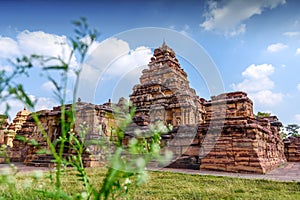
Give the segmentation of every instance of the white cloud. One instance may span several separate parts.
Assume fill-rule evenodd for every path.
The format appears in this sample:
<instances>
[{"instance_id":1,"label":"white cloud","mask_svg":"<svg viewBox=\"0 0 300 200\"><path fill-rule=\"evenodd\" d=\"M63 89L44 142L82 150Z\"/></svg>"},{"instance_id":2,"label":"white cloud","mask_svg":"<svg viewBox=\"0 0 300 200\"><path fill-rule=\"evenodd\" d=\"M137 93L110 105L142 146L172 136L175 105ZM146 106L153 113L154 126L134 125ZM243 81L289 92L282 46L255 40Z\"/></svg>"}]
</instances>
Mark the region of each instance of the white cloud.
<instances>
[{"instance_id":1,"label":"white cloud","mask_svg":"<svg viewBox=\"0 0 300 200\"><path fill-rule=\"evenodd\" d=\"M295 55L296 53L296 55L300 55L300 48L297 48L296 51Z\"/></svg>"},{"instance_id":2,"label":"white cloud","mask_svg":"<svg viewBox=\"0 0 300 200\"><path fill-rule=\"evenodd\" d=\"M241 25L234 30L233 30L230 32L228 34L233 37L234 36L236 36L245 32L246 32L246 25L245 24L241 24Z\"/></svg>"},{"instance_id":3,"label":"white cloud","mask_svg":"<svg viewBox=\"0 0 300 200\"><path fill-rule=\"evenodd\" d=\"M232 89L237 90L244 91L248 93L250 98L257 104L261 106L273 106L282 101L283 99L283 94L279 93L273 93L272 90L273 89L275 84L274 83L270 78L269 76L273 74L275 70L275 69L272 65L268 64L256 65L253 64L246 68L246 70L241 74L244 78L244 80L240 83L236 84L232 84Z\"/></svg>"},{"instance_id":4,"label":"white cloud","mask_svg":"<svg viewBox=\"0 0 300 200\"><path fill-rule=\"evenodd\" d=\"M67 37L63 35L61 36L53 34L46 33L42 31L31 32L27 30L23 31L17 35L17 40L19 48L22 54L28 55L33 54L43 55L47 56L58 57L62 58L65 62L67 62L69 58L71 52L71 48L68 43ZM76 60L74 55L71 60L71 64L72 66L76 65Z\"/></svg>"},{"instance_id":5,"label":"white cloud","mask_svg":"<svg viewBox=\"0 0 300 200\"><path fill-rule=\"evenodd\" d=\"M31 32L27 30L25 30L18 34L17 39L20 48L23 53L28 54L37 54L53 56L61 56L64 50L62 47L63 46L67 47L67 51L71 50L70 49L66 44L67 44L67 40L66 36L60 36L52 34L46 33L42 31Z\"/></svg>"},{"instance_id":6,"label":"white cloud","mask_svg":"<svg viewBox=\"0 0 300 200\"><path fill-rule=\"evenodd\" d=\"M295 116L294 114L294 117L297 123L300 123L300 114L296 114Z\"/></svg>"},{"instance_id":7,"label":"white cloud","mask_svg":"<svg viewBox=\"0 0 300 200\"><path fill-rule=\"evenodd\" d=\"M253 64L246 68L246 70L241 74L244 76L253 79L260 79L268 76L274 73L275 70L274 67L270 64L255 65Z\"/></svg>"},{"instance_id":8,"label":"white cloud","mask_svg":"<svg viewBox=\"0 0 300 200\"><path fill-rule=\"evenodd\" d=\"M114 69L109 69L113 62L114 62L120 57L127 54L130 50L128 43L122 40L119 40L115 38L112 38L105 40L102 42L93 47L92 51L89 52L89 55L86 62L83 64L82 69L80 76L80 82L84 82L85 84L90 86L97 83L99 79L103 78L104 74L105 73L109 70L113 73ZM118 71L115 72L118 73Z\"/></svg>"},{"instance_id":9,"label":"white cloud","mask_svg":"<svg viewBox=\"0 0 300 200\"><path fill-rule=\"evenodd\" d=\"M175 30L181 33L182 34L189 36L189 33L191 30L190 26L187 24L186 24L182 27L176 27L175 25L171 25L167 28Z\"/></svg>"},{"instance_id":10,"label":"white cloud","mask_svg":"<svg viewBox=\"0 0 300 200\"><path fill-rule=\"evenodd\" d=\"M48 82L43 83L41 86L42 89L47 91L51 92L55 90L55 86L54 85L51 81L46 81Z\"/></svg>"},{"instance_id":11,"label":"white cloud","mask_svg":"<svg viewBox=\"0 0 300 200\"><path fill-rule=\"evenodd\" d=\"M16 41L8 37L4 37L0 36L0 58L4 58L5 59L13 57L19 55L19 49L18 45Z\"/></svg>"},{"instance_id":12,"label":"white cloud","mask_svg":"<svg viewBox=\"0 0 300 200\"><path fill-rule=\"evenodd\" d=\"M12 72L13 68L12 70L12 66L6 65L2 66L0 66L0 71L4 70L4 71L8 72Z\"/></svg>"},{"instance_id":13,"label":"white cloud","mask_svg":"<svg viewBox=\"0 0 300 200\"><path fill-rule=\"evenodd\" d=\"M259 92L257 91L272 89L274 86L274 82L267 77L259 79L244 79L241 83L234 85L234 89L237 90L245 91L250 92Z\"/></svg>"},{"instance_id":14,"label":"white cloud","mask_svg":"<svg viewBox=\"0 0 300 200\"><path fill-rule=\"evenodd\" d=\"M71 53L71 48L68 40L66 36L62 35L58 35L46 33L42 31L38 31L32 32L26 30L21 32L17 35L15 40L11 38L5 37L0 37L0 70L4 70L11 73L13 67L6 59L10 59L14 60L15 57L25 55L35 54L53 57L59 57L66 62L68 61ZM78 66L75 56L73 55L71 59L70 66L72 68ZM49 83L43 83L45 84L40 86L44 89L50 90L48 89L55 88ZM71 69L69 73L68 72L70 82L73 81L74 75ZM52 61L45 64L48 65L57 64L59 61ZM52 75L54 75L53 78L57 77L57 73L49 72ZM36 63L38 67L39 63Z\"/></svg>"},{"instance_id":15,"label":"white cloud","mask_svg":"<svg viewBox=\"0 0 300 200\"><path fill-rule=\"evenodd\" d=\"M276 44L272 44L267 47L267 51L272 52L277 52L282 50L288 48L288 46L282 43L274 43Z\"/></svg>"},{"instance_id":16,"label":"white cloud","mask_svg":"<svg viewBox=\"0 0 300 200\"><path fill-rule=\"evenodd\" d=\"M87 54L87 57L91 55L98 47L101 43L97 41L93 41L93 42L89 47ZM87 44L90 44L91 42L90 38L87 36L83 38L82 37L81 41Z\"/></svg>"},{"instance_id":17,"label":"white cloud","mask_svg":"<svg viewBox=\"0 0 300 200\"><path fill-rule=\"evenodd\" d=\"M61 36L53 34L46 33L42 31L38 31L32 32L26 30L21 32L16 36L16 40L8 37L4 37L0 36L0 63L7 63L7 59L12 59L13 61L15 57L19 57L23 55L27 55L35 54L53 57L59 57L66 62L68 61L71 52L71 48L68 42L67 37L63 35ZM72 55L70 66L73 67L77 65L76 56ZM47 64L54 64L58 63L54 61Z\"/></svg>"},{"instance_id":18,"label":"white cloud","mask_svg":"<svg viewBox=\"0 0 300 200\"><path fill-rule=\"evenodd\" d=\"M254 93L249 93L249 97L257 104L261 106L267 106L267 107L276 105L277 104L283 100L283 94L279 93L274 93L270 90L264 90Z\"/></svg>"},{"instance_id":19,"label":"white cloud","mask_svg":"<svg viewBox=\"0 0 300 200\"><path fill-rule=\"evenodd\" d=\"M244 1L242 2L234 0L227 1L208 1L208 11L204 14L205 21L199 25L205 29L203 30L212 31L220 31L226 35L233 36L243 33L246 29L246 25L241 23L255 15L260 14L266 9L272 9L280 5L285 3L285 0L280 0L258 1Z\"/></svg>"},{"instance_id":20,"label":"white cloud","mask_svg":"<svg viewBox=\"0 0 300 200\"><path fill-rule=\"evenodd\" d=\"M0 102L0 114L2 114L5 110L6 104L7 102L10 107L9 111L8 113L10 118L12 119L17 115L15 114L21 110L23 110L25 105L20 101L16 99L9 99L5 102ZM33 101L37 100L35 107L35 111L43 110L48 109L53 109L51 108L56 105L52 102L54 102L51 98L41 97L36 97L33 95L29 95L30 99Z\"/></svg>"},{"instance_id":21,"label":"white cloud","mask_svg":"<svg viewBox=\"0 0 300 200\"><path fill-rule=\"evenodd\" d=\"M33 95L29 95L29 97L31 100L31 101L35 102L35 105L34 110L37 111L41 110L50 109L54 106L53 99L45 97L37 97Z\"/></svg>"},{"instance_id":22,"label":"white cloud","mask_svg":"<svg viewBox=\"0 0 300 200\"><path fill-rule=\"evenodd\" d=\"M10 108L8 112L10 120L11 119L13 119L18 111L22 110L24 108L24 104L20 103L20 101L15 99L10 99L4 102L0 101L0 114L3 114L6 109L6 104L7 102Z\"/></svg>"},{"instance_id":23,"label":"white cloud","mask_svg":"<svg viewBox=\"0 0 300 200\"><path fill-rule=\"evenodd\" d=\"M54 102L53 99L44 97L39 97L38 99L37 97L37 102L35 108L36 111L43 110L50 110L56 105L52 102Z\"/></svg>"},{"instance_id":24,"label":"white cloud","mask_svg":"<svg viewBox=\"0 0 300 200\"><path fill-rule=\"evenodd\" d=\"M297 86L297 88L300 92L300 82Z\"/></svg>"},{"instance_id":25,"label":"white cloud","mask_svg":"<svg viewBox=\"0 0 300 200\"><path fill-rule=\"evenodd\" d=\"M300 32L286 32L282 34L285 36L292 37L298 36L300 33Z\"/></svg>"},{"instance_id":26,"label":"white cloud","mask_svg":"<svg viewBox=\"0 0 300 200\"><path fill-rule=\"evenodd\" d=\"M131 71L140 66L144 66L146 67L149 62L152 55L151 50L152 49L142 46L140 46L134 50L130 50L127 54L123 55L116 60L111 64L107 70L107 74L114 77L123 75Z\"/></svg>"},{"instance_id":27,"label":"white cloud","mask_svg":"<svg viewBox=\"0 0 300 200\"><path fill-rule=\"evenodd\" d=\"M243 73L242 71L242 76L246 78L242 81L243 82L237 84L233 84L233 89L238 90L249 92L255 92L263 90L268 90L273 88L274 86L274 82L268 77L274 72L274 68L272 65L268 64L257 65L251 64Z\"/></svg>"},{"instance_id":28,"label":"white cloud","mask_svg":"<svg viewBox=\"0 0 300 200\"><path fill-rule=\"evenodd\" d=\"M170 24L169 29L173 29L174 30L175 29L175 25L171 25Z\"/></svg>"},{"instance_id":29,"label":"white cloud","mask_svg":"<svg viewBox=\"0 0 300 200\"><path fill-rule=\"evenodd\" d=\"M190 30L190 26L186 24L183 26L183 29L179 31L181 33L185 35L189 35L189 33L188 33Z\"/></svg>"},{"instance_id":30,"label":"white cloud","mask_svg":"<svg viewBox=\"0 0 300 200\"><path fill-rule=\"evenodd\" d=\"M68 59L71 52L71 47L68 40L66 36L62 35L58 35L46 33L42 31L37 31L33 32L26 30L19 33L16 37L16 39L5 37L0 36L0 70L4 70L8 72L12 72L13 66L6 60L25 55L36 54L48 56L59 57L65 61ZM55 101L50 98L45 97L35 98L33 95L32 98L37 99L36 109L50 109ZM46 82L42 84L36 82L35 85L26 85L26 89L35 86L39 87L44 90L50 91L55 88L51 82ZM19 101L15 100L7 100L12 106L11 114L13 117L15 113L21 109L23 109L23 105ZM71 67L75 67L77 63L75 56L73 55L71 59ZM69 73L70 77L68 84L72 86L74 79L73 81L74 74ZM89 53L95 49L97 49L99 43L95 42L92 47ZM68 97L72 95L72 94L68 88L67 93L67 99L72 99ZM4 102L0 106L1 109L0 112L4 112ZM110 52L110 48L107 48L104 50ZM54 78L58 75L54 73ZM104 60L108 58L103 56ZM54 65L54 62L49 63ZM117 46L114 50L118 49Z\"/></svg>"},{"instance_id":31,"label":"white cloud","mask_svg":"<svg viewBox=\"0 0 300 200\"><path fill-rule=\"evenodd\" d=\"M129 44L125 41L115 38L110 38L98 44L94 51L90 53L86 63L83 65L82 72L80 76L80 83L78 90L78 95L85 101L93 102L96 89L100 81L111 81L107 84L113 85L125 76L127 79L138 80L140 73L143 68L140 66L145 66L146 67L149 62L152 55L150 48L142 46L138 47L134 50L130 49ZM89 90L85 89L89 87Z\"/></svg>"},{"instance_id":32,"label":"white cloud","mask_svg":"<svg viewBox=\"0 0 300 200\"><path fill-rule=\"evenodd\" d=\"M129 45L126 41L120 40L116 38L109 38L109 39L103 41L103 42L99 43L93 47L89 53L89 56L86 62L89 65L94 67L95 68L99 68L103 69L107 68L110 63L119 57L123 55L128 53L130 50Z\"/></svg>"}]
</instances>

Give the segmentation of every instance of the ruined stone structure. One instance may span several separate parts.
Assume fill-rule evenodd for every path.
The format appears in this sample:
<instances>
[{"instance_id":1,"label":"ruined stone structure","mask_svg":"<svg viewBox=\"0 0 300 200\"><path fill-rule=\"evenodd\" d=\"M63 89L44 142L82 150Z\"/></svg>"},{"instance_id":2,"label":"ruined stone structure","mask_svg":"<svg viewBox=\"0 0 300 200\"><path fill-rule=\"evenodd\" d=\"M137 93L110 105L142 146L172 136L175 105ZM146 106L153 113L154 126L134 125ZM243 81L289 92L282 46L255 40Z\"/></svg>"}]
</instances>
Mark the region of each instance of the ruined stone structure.
<instances>
[{"instance_id":1,"label":"ruined stone structure","mask_svg":"<svg viewBox=\"0 0 300 200\"><path fill-rule=\"evenodd\" d=\"M6 115L0 115L0 145L5 144L5 134L6 128L8 124L8 120Z\"/></svg>"},{"instance_id":2,"label":"ruined stone structure","mask_svg":"<svg viewBox=\"0 0 300 200\"><path fill-rule=\"evenodd\" d=\"M5 141L6 139L6 128L8 124L8 119L6 115L0 115L0 163L5 163L5 162L7 158L6 153L2 151L5 149L1 147L7 146L6 145Z\"/></svg>"},{"instance_id":3,"label":"ruined stone structure","mask_svg":"<svg viewBox=\"0 0 300 200\"><path fill-rule=\"evenodd\" d=\"M187 75L181 67L173 50L164 43L160 47L154 50L154 54L149 64L148 69L144 69L140 78L140 84L134 86L130 100L137 109L132 124L127 128L124 142L126 146L129 137L134 137L134 131L137 127L142 133L147 131L148 125L158 120L162 121L166 125L172 125L173 129L167 134L162 135L162 142L163 152L168 150L173 152L174 157L169 167L185 168L205 170L219 170L232 172L265 173L271 170L279 164L286 161L283 142L279 133L279 129L282 125L275 116L258 118L253 113L253 104L245 92L236 92L226 93L211 97L211 101L198 97L195 90L190 88ZM23 119L16 119L10 127L20 136L24 136L27 141L33 139L38 142L38 147L15 139L11 153L11 161L21 161L28 165L43 166L51 164L52 155L45 153L39 155L38 151L48 148L45 138L33 121L33 114L29 114ZM86 134L85 141L95 139L112 137L112 130L117 127L111 102L100 105L95 105L78 101L76 109L76 122L72 128L78 133L82 124L89 126ZM45 110L37 112L42 126L53 143L61 134L60 123L61 107L55 107L51 110ZM85 166L95 166L99 164L104 153L99 146L89 145L84 156ZM288 160L294 161L299 155L300 141L295 139L286 144L285 150ZM74 153L67 145L64 151L64 156L69 156ZM65 109L70 110L72 105L67 105ZM119 103L119 108L122 103L122 98Z\"/></svg>"},{"instance_id":4,"label":"ruined stone structure","mask_svg":"<svg viewBox=\"0 0 300 200\"><path fill-rule=\"evenodd\" d=\"M199 125L198 130L199 137L202 142L200 148L203 155L200 154L200 168L203 169L218 170L234 172L250 172L265 173L271 170L279 164L285 162L284 149L283 143L279 131L282 125L276 117L256 118L253 114L252 101L248 98L246 93L240 92L234 92L219 95L204 103L207 113L206 123ZM221 120L218 115L209 114L211 109L221 110L226 114L223 123L219 124ZM215 138L215 134L219 131L219 135ZM207 147L209 151L205 151Z\"/></svg>"},{"instance_id":5,"label":"ruined stone structure","mask_svg":"<svg viewBox=\"0 0 300 200\"><path fill-rule=\"evenodd\" d=\"M284 140L285 150L285 154L288 161L293 162L300 162L300 138L299 136L297 137L290 137Z\"/></svg>"},{"instance_id":6,"label":"ruined stone structure","mask_svg":"<svg viewBox=\"0 0 300 200\"><path fill-rule=\"evenodd\" d=\"M16 131L19 137L23 137L28 142L24 143L23 141L17 139L13 141L13 147L10 156L11 161L23 162L27 165L40 166L50 166L54 164L50 161L54 159L53 158L50 153L45 137L42 132L43 130L52 143L55 141L61 136L61 126L60 122L61 116L61 106L52 108L54 110L44 110L28 115L26 121L22 124L22 128ZM103 136L108 138L111 133L108 127L114 127L114 121L111 114L112 110L109 103L97 106L89 103L78 102L76 105L76 122L73 127L69 127L75 131L75 133L79 133L83 129L87 130L84 140L88 143L91 139L98 139ZM101 155L99 155L101 149L96 145L90 145L85 148L90 149L83 155L83 159L85 166L96 166L100 164ZM68 157L74 153L66 142L64 152L64 157ZM37 115L44 130L38 128L32 115ZM70 111L72 105L66 105L66 111ZM34 145L29 142L33 140L36 141L38 145ZM69 117L66 113L66 121L68 126ZM59 142L56 146L57 151L59 148ZM47 151L43 153L40 152L45 150Z\"/></svg>"},{"instance_id":7,"label":"ruined stone structure","mask_svg":"<svg viewBox=\"0 0 300 200\"><path fill-rule=\"evenodd\" d=\"M135 119L136 124L144 126L157 119L162 121L166 124L173 124L174 130L168 135L164 135L165 150L171 150L175 155L173 162L168 167L200 169L217 170L235 172L247 172L264 173L271 170L280 163L285 162L284 147L279 131L281 124L276 117L270 118L262 118L256 119L253 113L253 104L245 92L236 92L221 94L217 96L213 96L211 100L200 99L196 94L194 89L190 89L187 75L180 66L173 50L164 43L161 47L154 50L154 57L152 57L147 69L143 70L139 85L134 86L130 99L137 108L137 115Z\"/></svg>"},{"instance_id":8,"label":"ruined stone structure","mask_svg":"<svg viewBox=\"0 0 300 200\"><path fill-rule=\"evenodd\" d=\"M6 135L6 140L5 142L8 146L13 147L13 140L17 132L17 131L21 130L23 124L27 119L28 116L31 112L26 109L26 107L25 106L23 110L18 112L13 120L9 125L7 128Z\"/></svg>"}]
</instances>

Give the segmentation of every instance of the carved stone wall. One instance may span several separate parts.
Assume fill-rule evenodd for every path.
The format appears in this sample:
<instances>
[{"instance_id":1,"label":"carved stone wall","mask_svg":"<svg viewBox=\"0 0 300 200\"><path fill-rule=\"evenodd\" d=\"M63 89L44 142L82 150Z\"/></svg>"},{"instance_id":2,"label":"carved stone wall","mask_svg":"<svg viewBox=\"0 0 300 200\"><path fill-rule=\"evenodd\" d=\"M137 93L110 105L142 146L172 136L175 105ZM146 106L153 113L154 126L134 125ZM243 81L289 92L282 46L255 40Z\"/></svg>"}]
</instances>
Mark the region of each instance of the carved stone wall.
<instances>
[{"instance_id":1,"label":"carved stone wall","mask_svg":"<svg viewBox=\"0 0 300 200\"><path fill-rule=\"evenodd\" d=\"M170 167L186 168L190 168L194 169L198 167L203 170L218 170L232 172L265 173L276 167L277 165L286 161L284 154L284 146L279 131L281 124L276 117L259 118L255 118L252 111L252 102L243 91L223 94L213 97L211 101L204 102L207 114L205 123L199 124L197 132L189 147L185 147L181 157L171 164Z\"/></svg>"},{"instance_id":2,"label":"carved stone wall","mask_svg":"<svg viewBox=\"0 0 300 200\"><path fill-rule=\"evenodd\" d=\"M293 162L300 162L300 138L299 136L297 137L290 137L284 140L285 150L285 155L288 161Z\"/></svg>"},{"instance_id":3,"label":"carved stone wall","mask_svg":"<svg viewBox=\"0 0 300 200\"><path fill-rule=\"evenodd\" d=\"M278 131L273 132L269 129L263 127L252 121L247 120L246 124L235 124L231 122L225 123L220 136L216 142L212 132L208 133L207 127L200 127L200 134L204 136L205 143L201 144L201 148L211 148L210 152L202 155L203 157L200 162L200 169L219 170L233 172L244 172L265 173L271 170L281 163L285 162L283 144ZM217 131L222 128L212 126L211 129L216 129ZM205 135L210 133L212 135Z\"/></svg>"},{"instance_id":4,"label":"carved stone wall","mask_svg":"<svg viewBox=\"0 0 300 200\"><path fill-rule=\"evenodd\" d=\"M22 124L22 128L16 131L16 137L13 141L13 145L12 149L10 153L10 160L14 162L24 162L24 161L29 154L33 152L33 147L29 145L26 141L33 138L37 141L40 141L43 136L44 135L37 135L38 130L35 122L32 116L32 114L29 114L26 119L26 121ZM45 110L37 112L37 114L39 114L42 116L49 112L48 110ZM48 120L51 121L50 117Z\"/></svg>"},{"instance_id":5,"label":"carved stone wall","mask_svg":"<svg viewBox=\"0 0 300 200\"><path fill-rule=\"evenodd\" d=\"M31 112L26 109L26 107L25 106L23 110L18 112L13 120L9 125L7 129L5 140L5 142L8 146L13 147L13 141L16 134L18 130L19 130L23 127L22 126L27 119L28 116Z\"/></svg>"},{"instance_id":6,"label":"carved stone wall","mask_svg":"<svg viewBox=\"0 0 300 200\"><path fill-rule=\"evenodd\" d=\"M27 118L30 113L30 112L26 110L26 108L23 109L25 110L19 111L16 115L16 116L12 122L10 123L7 122L7 116L6 118L3 125L5 126L1 127L0 134L0 145L3 144L4 144L8 147L7 149L9 156L14 158L16 154L12 154L12 151L13 143L17 131L18 131L23 128L22 127L23 123L27 120ZM17 142L17 147L16 147L20 153L20 156L18 156L18 159L11 159L11 161L22 161L19 159L21 156L22 148L26 147L22 144L18 144ZM3 159L0 162L5 162L5 159Z\"/></svg>"},{"instance_id":7,"label":"carved stone wall","mask_svg":"<svg viewBox=\"0 0 300 200\"><path fill-rule=\"evenodd\" d=\"M220 121L231 118L235 118L240 119L241 117L250 118L254 118L253 109L253 102L248 98L246 93L244 92L232 92L230 93L226 93L211 97L211 100L205 102L204 105L206 113L206 114L205 118L208 123L211 120L218 120Z\"/></svg>"},{"instance_id":8,"label":"carved stone wall","mask_svg":"<svg viewBox=\"0 0 300 200\"><path fill-rule=\"evenodd\" d=\"M42 166L48 166L54 164L50 161L54 158L48 153L41 153L41 150L49 150L45 137L41 130L37 127L32 115L29 115L26 120L21 129L17 131L18 135L23 137L28 141L35 140L39 145L33 145L29 142L24 143L23 141L17 140L13 141L14 145L10 156L12 161L18 161L23 162L27 165ZM87 143L92 140L101 137L109 137L111 133L111 127L114 126L114 121L111 108L109 103L100 106L87 103L82 103L80 102L76 104L76 124L70 128L74 130L77 135L81 130L86 130L86 134L84 140ZM50 140L52 142L56 141L61 135L61 126L60 122L61 118L61 107L59 106L52 109L54 110L43 110L35 113L38 117L44 132ZM100 164L101 154L100 156L101 150L98 145L87 145L88 151L83 156L84 164L87 166L95 166ZM64 152L64 156L67 157L74 153L66 142ZM66 110L71 111L71 105L66 105ZM69 116L66 113L66 122L67 124ZM58 151L59 148L59 141L56 147Z\"/></svg>"}]
</instances>

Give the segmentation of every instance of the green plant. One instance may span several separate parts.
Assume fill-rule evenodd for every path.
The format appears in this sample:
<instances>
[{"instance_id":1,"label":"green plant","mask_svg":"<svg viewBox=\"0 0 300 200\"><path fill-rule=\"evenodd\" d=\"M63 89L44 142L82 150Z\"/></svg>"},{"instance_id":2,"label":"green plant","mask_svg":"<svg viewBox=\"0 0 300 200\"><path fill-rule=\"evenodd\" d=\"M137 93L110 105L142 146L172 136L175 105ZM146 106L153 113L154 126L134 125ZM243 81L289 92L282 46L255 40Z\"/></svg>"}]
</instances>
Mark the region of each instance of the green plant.
<instances>
[{"instance_id":1,"label":"green plant","mask_svg":"<svg viewBox=\"0 0 300 200\"><path fill-rule=\"evenodd\" d=\"M134 114L134 108L130 109L129 104L120 109L116 107L115 112L115 116L118 120L118 126L113 131L114 139L103 142L102 138L86 141L86 137L89 127L82 124L79 131L74 131L74 127L76 122L76 96L82 64L85 60L89 48L96 39L98 34L97 31L90 29L86 19L81 17L80 20L72 22L75 27L75 37L70 39L72 49L67 59L59 57L50 57L42 55L33 55L17 58L14 63L15 71L10 74L6 74L5 71L1 71L0 88L0 97L4 102L10 98L14 98L19 100L25 104L29 109L34 109L36 102L32 101L21 83L15 82L16 77L29 76L29 71L36 65L42 66L43 71L48 80L52 82L55 87L54 94L61 106L60 124L61 134L56 140L51 141L39 118L38 113L32 113L32 116L36 123L36 125L46 140L49 149L54 159L55 167L55 171L50 173L48 177L52 186L51 189L37 189L36 192L50 198L57 199L63 198L68 199L72 198L83 199L104 199L121 197L128 194L130 188L134 189L145 181L147 176L145 169L147 164L154 158L160 158L160 134L167 130L163 124L156 124L150 127L148 135L137 135L137 138L130 139L129 145L125 148L122 143L127 126L132 122L132 117ZM83 153L88 150L88 145L100 145L105 149L104 145L114 145L114 152L108 156L107 173L99 189L92 184L83 163ZM71 195L62 189L62 176L65 172L65 166L72 166L76 171L76 175L84 188L81 193ZM68 84L69 72L75 73L75 85L73 89L73 98L71 107L66 108L66 99ZM63 154L66 145L76 153L71 156L66 158ZM37 141L31 140L17 136L18 139L36 146L39 145ZM79 63L77 67L71 67L71 61L73 56L77 56ZM60 75L59 80L52 76L52 72L59 72ZM6 114L10 106L7 104ZM10 186L13 192L13 185Z\"/></svg>"},{"instance_id":2,"label":"green plant","mask_svg":"<svg viewBox=\"0 0 300 200\"><path fill-rule=\"evenodd\" d=\"M280 132L279 132L282 138L282 139L286 139L288 136L289 135L285 132L285 128L283 127L281 127L280 130Z\"/></svg>"},{"instance_id":3,"label":"green plant","mask_svg":"<svg viewBox=\"0 0 300 200\"><path fill-rule=\"evenodd\" d=\"M263 112L261 112L259 111L256 116L259 117L267 117L271 116L271 113Z\"/></svg>"}]
</instances>

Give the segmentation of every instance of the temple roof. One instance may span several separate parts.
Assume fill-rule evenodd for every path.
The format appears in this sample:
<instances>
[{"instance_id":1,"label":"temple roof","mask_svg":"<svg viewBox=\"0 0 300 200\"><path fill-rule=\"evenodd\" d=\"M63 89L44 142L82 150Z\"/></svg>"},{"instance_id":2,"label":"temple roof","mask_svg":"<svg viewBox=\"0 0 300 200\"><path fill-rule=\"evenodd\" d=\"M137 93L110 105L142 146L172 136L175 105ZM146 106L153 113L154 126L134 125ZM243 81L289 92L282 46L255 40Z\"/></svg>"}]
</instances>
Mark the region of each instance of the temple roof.
<instances>
[{"instance_id":1,"label":"temple roof","mask_svg":"<svg viewBox=\"0 0 300 200\"><path fill-rule=\"evenodd\" d=\"M26 107L24 107L24 109L18 112L17 115L17 116L24 115L29 115L31 112L26 109Z\"/></svg>"},{"instance_id":2,"label":"temple roof","mask_svg":"<svg viewBox=\"0 0 300 200\"><path fill-rule=\"evenodd\" d=\"M167 45L165 41L164 40L162 46L154 50L154 56L157 57L157 56L169 54L169 57L170 55L173 59L175 56L175 52Z\"/></svg>"}]
</instances>

